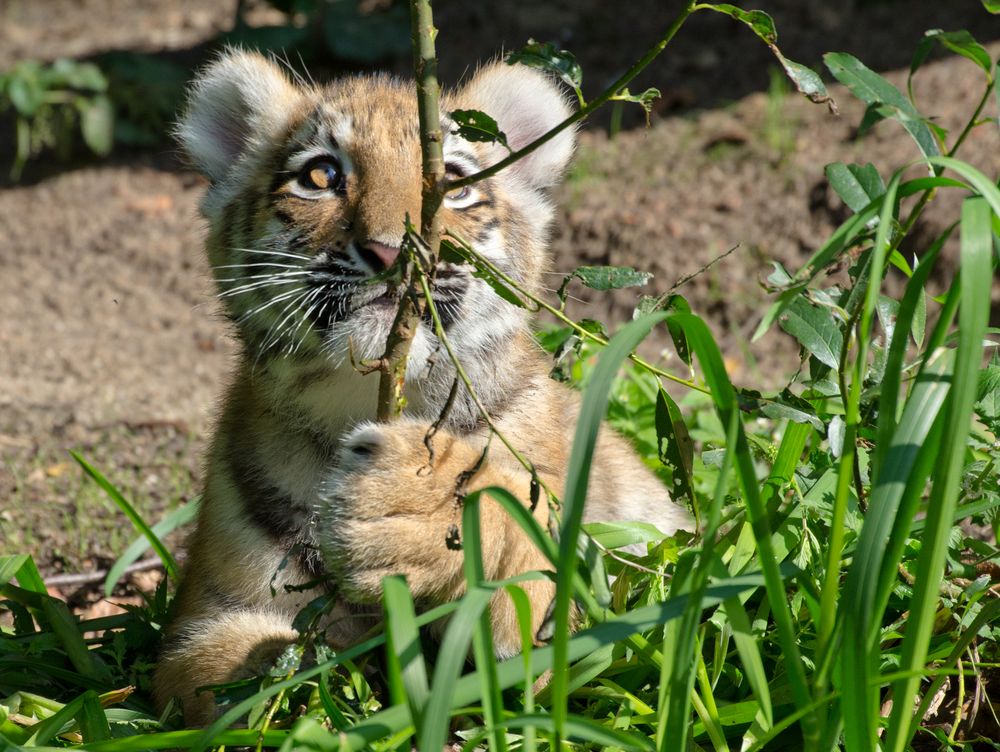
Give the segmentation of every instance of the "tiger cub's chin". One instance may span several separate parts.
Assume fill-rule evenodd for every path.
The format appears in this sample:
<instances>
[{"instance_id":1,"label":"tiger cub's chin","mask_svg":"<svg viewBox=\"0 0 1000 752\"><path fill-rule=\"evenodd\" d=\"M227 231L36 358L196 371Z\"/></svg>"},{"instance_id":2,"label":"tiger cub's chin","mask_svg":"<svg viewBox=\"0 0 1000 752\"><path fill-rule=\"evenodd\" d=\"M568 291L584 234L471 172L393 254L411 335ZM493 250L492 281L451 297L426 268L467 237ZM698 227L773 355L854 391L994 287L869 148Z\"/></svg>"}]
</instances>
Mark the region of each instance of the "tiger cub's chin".
<instances>
[{"instance_id":1,"label":"tiger cub's chin","mask_svg":"<svg viewBox=\"0 0 1000 752\"><path fill-rule=\"evenodd\" d=\"M403 573L422 604L440 603L462 594L461 555L452 540L461 516L458 491L501 485L529 504L531 479L497 444L481 462L487 438L476 407L461 389L428 451L425 437L448 397L456 374L427 321L420 323L405 376L409 418L390 425L375 425L377 376L363 376L353 364L380 356L397 306L393 291L377 276L395 262L405 219L419 216L421 189L418 120L412 83L381 75L348 77L324 86L294 84L276 64L254 53L228 50L196 76L176 134L193 163L211 182L200 208L209 225L206 247L222 308L243 344L244 353L225 397L209 454L201 512L155 680L158 703L180 697L189 723L204 723L216 714L212 693L194 689L255 674L295 638L292 619L326 582L343 596L326 624L326 637L335 647L350 643L371 626L363 604L379 599L382 576ZM442 264L435 271L434 301L450 340L496 426L533 462L548 486L560 491L578 409L577 395L548 378L546 360L533 342L526 311L504 301L465 266ZM445 228L471 241L480 253L526 289L537 292L549 263L546 242L554 210L547 193L564 172L575 145L569 129L485 182L446 195L441 211ZM443 94L442 110L479 109L496 118L512 150L525 145L569 115L566 97L552 81L529 67L485 65L462 88ZM625 442L606 429L598 439L586 519L644 519L669 534L691 522ZM481 508L486 575L498 579L549 565L498 506L487 499ZM478 172L507 156L504 147L459 139L445 117L443 151L450 179ZM500 594L491 605L498 654L513 655L520 643L512 605ZM525 583L537 629L553 594L547 579ZM532 511L544 527L548 508L542 503Z\"/></svg>"}]
</instances>

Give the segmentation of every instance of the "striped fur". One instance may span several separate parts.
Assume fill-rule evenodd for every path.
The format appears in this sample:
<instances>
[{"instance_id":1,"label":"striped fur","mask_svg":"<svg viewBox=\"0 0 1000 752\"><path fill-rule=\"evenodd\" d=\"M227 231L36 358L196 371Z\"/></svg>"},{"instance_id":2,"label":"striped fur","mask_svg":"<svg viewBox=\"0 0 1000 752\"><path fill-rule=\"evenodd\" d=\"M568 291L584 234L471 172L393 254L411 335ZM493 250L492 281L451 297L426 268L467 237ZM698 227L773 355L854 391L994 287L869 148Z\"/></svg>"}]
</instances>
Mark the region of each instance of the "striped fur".
<instances>
[{"instance_id":1,"label":"striped fur","mask_svg":"<svg viewBox=\"0 0 1000 752\"><path fill-rule=\"evenodd\" d=\"M370 282L386 256L399 246L405 218L420 214L420 151L412 84L377 75L347 78L323 87L290 81L276 65L255 54L230 50L197 76L177 134L194 163L212 181L201 208L210 226L206 245L224 310L244 346L241 360L225 398L208 459L203 505L156 679L157 701L180 697L189 723L203 723L215 715L213 695L195 689L258 673L295 636L291 619L317 592L294 588L324 575L344 598L328 620L326 638L335 646L347 645L371 625L365 606L377 600L383 574L405 573L416 596L425 605L457 597L462 591L461 554L448 544L449 533L460 519L455 483L479 460L488 437L467 394L460 393L434 443L433 463L423 442L429 423L439 414L454 380L454 370L425 321L415 336L407 373L408 418L393 425L374 425L378 377L359 373L351 362L380 356L396 305L384 282ZM546 360L532 341L526 312L503 301L467 268L441 264L434 295L452 341L490 414L553 488L561 488L578 406L576 395L548 378ZM500 175L444 200L444 226L475 240L478 250L529 289L539 290L553 210L545 191L561 176L572 153L574 136L567 131ZM480 109L496 116L513 149L527 143L569 114L561 94L543 75L529 69L497 65L484 67L464 88L445 96L443 110ZM690 524L688 518L621 439L605 430L598 444L587 518L649 520L668 533ZM487 577L505 577L546 564L495 504L485 503L483 517ZM528 503L530 478L495 442L482 466L465 485L468 490L500 484ZM501 146L466 142L449 133L443 143L450 172L468 175L506 156ZM511 605L499 596L492 608L498 653L510 656L519 644ZM537 628L552 596L548 582L528 585ZM534 512L544 525L548 513L543 502Z\"/></svg>"}]
</instances>

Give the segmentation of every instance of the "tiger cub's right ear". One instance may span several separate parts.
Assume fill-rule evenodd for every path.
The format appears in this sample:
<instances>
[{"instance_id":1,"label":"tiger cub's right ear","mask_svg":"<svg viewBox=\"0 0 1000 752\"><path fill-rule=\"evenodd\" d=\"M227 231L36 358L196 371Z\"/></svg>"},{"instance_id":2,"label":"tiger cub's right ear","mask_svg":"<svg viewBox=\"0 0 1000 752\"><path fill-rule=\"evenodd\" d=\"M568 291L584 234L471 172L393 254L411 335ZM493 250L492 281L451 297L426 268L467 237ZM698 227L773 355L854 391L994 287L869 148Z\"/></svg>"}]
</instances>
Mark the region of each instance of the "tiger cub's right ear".
<instances>
[{"instance_id":1,"label":"tiger cub's right ear","mask_svg":"<svg viewBox=\"0 0 1000 752\"><path fill-rule=\"evenodd\" d=\"M285 125L302 96L276 64L257 53L238 50L228 50L199 72L190 85L187 104L175 131L177 137L195 165L214 182L221 180L242 156L269 143Z\"/></svg>"}]
</instances>

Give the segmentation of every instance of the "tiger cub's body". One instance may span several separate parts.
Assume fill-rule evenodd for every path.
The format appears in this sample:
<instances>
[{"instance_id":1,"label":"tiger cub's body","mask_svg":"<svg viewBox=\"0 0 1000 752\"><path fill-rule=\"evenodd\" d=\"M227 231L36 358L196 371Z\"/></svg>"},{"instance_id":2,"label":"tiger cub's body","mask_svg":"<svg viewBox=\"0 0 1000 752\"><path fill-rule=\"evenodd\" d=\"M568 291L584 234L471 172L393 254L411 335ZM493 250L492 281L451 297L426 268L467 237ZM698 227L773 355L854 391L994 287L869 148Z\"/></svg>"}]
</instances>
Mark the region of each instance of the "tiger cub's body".
<instances>
[{"instance_id":1,"label":"tiger cub's body","mask_svg":"<svg viewBox=\"0 0 1000 752\"><path fill-rule=\"evenodd\" d=\"M260 672L293 639L292 618L316 593L285 590L329 573L343 599L328 621L327 640L345 646L370 626L360 605L377 601L383 575L402 572L419 602L432 605L462 593L462 553L447 545L448 529L461 521L455 494L457 477L477 464L488 437L476 409L461 389L429 456L423 438L446 401L456 373L426 321L415 334L407 374L408 418L390 425L374 425L378 376L361 374L351 363L380 356L397 303L384 282L365 282L396 259L405 217L420 214L420 152L412 84L378 76L350 78L324 87L294 85L275 65L257 55L230 51L197 77L178 133L190 157L212 182L201 207L209 223L207 249L225 308L244 344L241 362L227 393L208 461L202 510L156 679L158 702L180 696L189 723L205 722L215 714L212 693L194 690ZM578 396L548 378L545 358L533 342L525 312L505 302L464 267L440 265L434 295L450 340L493 419L558 494L561 489L578 408ZM445 198L443 225L471 240L480 252L529 289L539 290L552 209L545 192L562 174L574 147L568 131L493 178ZM479 109L496 118L513 149L528 143L568 114L557 87L535 71L495 64L482 70L463 89L444 98L443 109ZM666 533L688 525L688 518L620 437L604 430L597 445L586 517L590 520L628 519L650 521ZM510 519L492 502L483 502L485 575L500 579L547 564ZM467 489L499 484L527 502L531 478L496 441ZM506 155L498 146L465 141L446 131L444 158L452 177L476 172ZM520 642L510 605L499 595L492 606L497 651L504 656L517 652ZM553 594L550 582L527 582L537 629ZM544 526L548 510L541 502L534 512Z\"/></svg>"}]
</instances>

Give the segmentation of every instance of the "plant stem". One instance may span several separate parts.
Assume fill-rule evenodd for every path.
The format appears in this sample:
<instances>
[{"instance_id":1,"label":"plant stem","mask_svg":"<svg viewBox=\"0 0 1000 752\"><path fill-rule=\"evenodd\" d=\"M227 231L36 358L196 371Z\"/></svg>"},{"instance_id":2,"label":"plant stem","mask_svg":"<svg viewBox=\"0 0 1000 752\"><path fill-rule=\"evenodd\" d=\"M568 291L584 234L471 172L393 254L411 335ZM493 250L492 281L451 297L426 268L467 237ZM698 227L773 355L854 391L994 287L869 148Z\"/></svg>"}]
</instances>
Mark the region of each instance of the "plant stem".
<instances>
[{"instance_id":1,"label":"plant stem","mask_svg":"<svg viewBox=\"0 0 1000 752\"><path fill-rule=\"evenodd\" d=\"M417 92L422 164L420 234L429 255L429 269L434 269L441 239L441 219L439 213L444 193L444 163L442 149L443 136L440 123L439 88L434 40L436 35L430 0L411 0L410 7L414 73ZM400 416L405 406L403 393L409 349L420 322L421 308L412 266L408 264L403 276L404 289L378 368L380 372L377 412L378 421L394 420Z\"/></svg>"},{"instance_id":2,"label":"plant stem","mask_svg":"<svg viewBox=\"0 0 1000 752\"><path fill-rule=\"evenodd\" d=\"M537 307L533 310L544 310L574 330L577 335L602 346L607 345L607 340L583 327L569 317L561 310L549 304L526 289L480 254L461 236L449 230L447 234L463 245L463 250L471 256L477 266L482 266ZM634 363L654 375L703 393L710 394L709 389L691 380L683 379L659 368L632 353L628 357Z\"/></svg>"}]
</instances>

